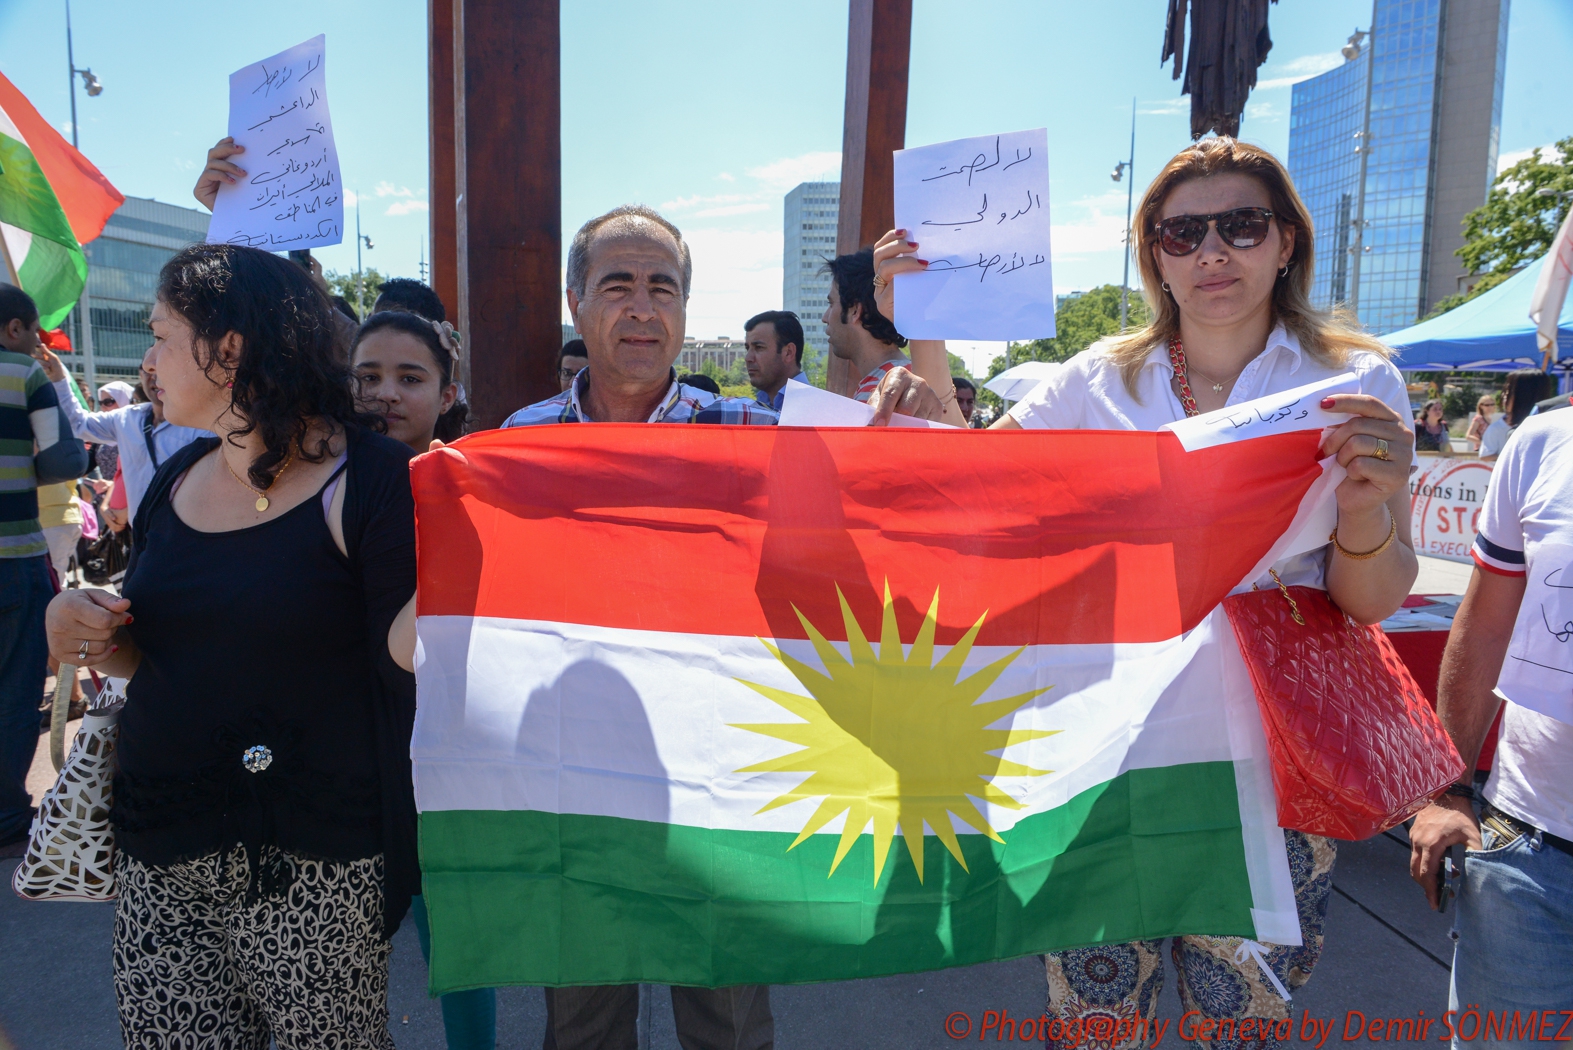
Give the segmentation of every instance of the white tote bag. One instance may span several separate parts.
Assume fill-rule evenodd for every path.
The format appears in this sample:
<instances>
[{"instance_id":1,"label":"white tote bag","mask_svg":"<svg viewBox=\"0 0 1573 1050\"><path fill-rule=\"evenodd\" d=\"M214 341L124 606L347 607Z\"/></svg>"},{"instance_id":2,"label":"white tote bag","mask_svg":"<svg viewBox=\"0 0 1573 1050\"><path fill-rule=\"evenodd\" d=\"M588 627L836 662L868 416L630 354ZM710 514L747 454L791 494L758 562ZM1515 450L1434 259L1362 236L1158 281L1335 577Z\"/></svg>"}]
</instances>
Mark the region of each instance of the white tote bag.
<instances>
[{"instance_id":1,"label":"white tote bag","mask_svg":"<svg viewBox=\"0 0 1573 1050\"><path fill-rule=\"evenodd\" d=\"M92 708L87 712L54 786L46 793L33 820L27 852L13 874L12 887L16 894L26 900L106 901L115 899L114 842L109 817L119 716L124 704L124 679L107 679Z\"/></svg>"}]
</instances>

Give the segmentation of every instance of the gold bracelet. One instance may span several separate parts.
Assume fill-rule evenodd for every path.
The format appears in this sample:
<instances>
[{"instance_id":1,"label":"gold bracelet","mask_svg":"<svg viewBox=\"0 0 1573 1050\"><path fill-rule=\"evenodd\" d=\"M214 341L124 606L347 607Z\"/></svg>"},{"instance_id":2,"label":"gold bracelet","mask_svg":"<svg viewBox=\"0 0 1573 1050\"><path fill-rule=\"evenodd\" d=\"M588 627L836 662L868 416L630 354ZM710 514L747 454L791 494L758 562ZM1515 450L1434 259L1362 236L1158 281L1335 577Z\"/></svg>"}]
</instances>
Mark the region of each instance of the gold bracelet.
<instances>
[{"instance_id":1,"label":"gold bracelet","mask_svg":"<svg viewBox=\"0 0 1573 1050\"><path fill-rule=\"evenodd\" d=\"M1397 525L1396 520L1390 513L1391 525L1389 533L1385 540L1377 547L1367 552L1359 553L1350 551L1342 546L1337 537L1337 527L1329 534L1329 540L1340 555L1355 560L1365 560L1378 556L1387 550L1392 544L1396 536Z\"/></svg>"}]
</instances>

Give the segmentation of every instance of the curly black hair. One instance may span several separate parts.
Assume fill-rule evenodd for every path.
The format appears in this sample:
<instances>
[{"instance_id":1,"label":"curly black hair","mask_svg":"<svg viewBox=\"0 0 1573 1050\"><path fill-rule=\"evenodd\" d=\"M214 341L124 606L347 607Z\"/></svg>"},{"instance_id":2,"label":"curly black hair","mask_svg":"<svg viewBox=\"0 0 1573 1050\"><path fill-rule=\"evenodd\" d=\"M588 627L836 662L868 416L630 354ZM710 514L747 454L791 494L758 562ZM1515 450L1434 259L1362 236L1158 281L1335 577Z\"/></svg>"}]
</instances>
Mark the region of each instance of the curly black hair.
<instances>
[{"instance_id":1,"label":"curly black hair","mask_svg":"<svg viewBox=\"0 0 1573 1050\"><path fill-rule=\"evenodd\" d=\"M391 330L410 335L423 343L428 349L438 368L442 388L453 382L453 358L443 346L431 322L422 316L402 309L389 309L372 314L360 327L350 347L350 359L353 365L356 349L367 335L380 330ZM469 415L469 407L461 397L436 420L433 437L446 443L463 436Z\"/></svg>"},{"instance_id":2,"label":"curly black hair","mask_svg":"<svg viewBox=\"0 0 1573 1050\"><path fill-rule=\"evenodd\" d=\"M846 323L849 309L854 305L861 306L861 325L879 342L902 348L907 345L907 340L898 332L893 323L880 312L875 299L873 249L866 248L857 252L839 256L826 261L820 272L832 274L838 292L842 322Z\"/></svg>"},{"instance_id":3,"label":"curly black hair","mask_svg":"<svg viewBox=\"0 0 1573 1050\"><path fill-rule=\"evenodd\" d=\"M156 296L194 328L197 363L211 376L224 370L217 348L226 335L233 332L241 338L241 355L231 375L231 409L245 423L228 440L255 432L262 436L266 450L248 466L248 474L257 489L268 489L292 450L307 462L322 462L331 455L327 437L306 448L308 432L317 421L383 431L386 425L378 414L361 411L353 397L350 373L334 353L332 311L328 298L299 265L260 249L228 244L193 244L175 255L162 267Z\"/></svg>"}]
</instances>

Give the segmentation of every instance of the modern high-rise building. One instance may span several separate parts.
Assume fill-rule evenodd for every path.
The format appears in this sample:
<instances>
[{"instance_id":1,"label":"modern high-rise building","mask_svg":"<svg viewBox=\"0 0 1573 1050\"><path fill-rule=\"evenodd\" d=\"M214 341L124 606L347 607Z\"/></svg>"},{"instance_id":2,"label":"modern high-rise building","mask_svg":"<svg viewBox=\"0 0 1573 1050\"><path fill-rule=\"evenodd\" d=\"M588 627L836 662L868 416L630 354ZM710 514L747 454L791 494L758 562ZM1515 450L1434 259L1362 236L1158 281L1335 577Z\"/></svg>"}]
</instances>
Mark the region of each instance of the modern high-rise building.
<instances>
[{"instance_id":1,"label":"modern high-rise building","mask_svg":"<svg viewBox=\"0 0 1573 1050\"><path fill-rule=\"evenodd\" d=\"M1437 300L1458 290L1464 267L1454 253L1463 244L1462 219L1484 202L1495 177L1510 0L1374 0L1369 39L1346 48L1344 65L1293 86L1288 168L1311 213L1319 248L1314 294L1319 305L1350 304L1367 329L1380 334L1404 328L1428 312Z\"/></svg>"},{"instance_id":2,"label":"modern high-rise building","mask_svg":"<svg viewBox=\"0 0 1573 1050\"><path fill-rule=\"evenodd\" d=\"M828 348L821 320L830 286L830 274L821 272L825 261L835 256L839 205L839 182L810 182L800 184L790 191L784 201L783 308L795 312L803 324L805 343L822 355Z\"/></svg>"},{"instance_id":3,"label":"modern high-rise building","mask_svg":"<svg viewBox=\"0 0 1573 1050\"><path fill-rule=\"evenodd\" d=\"M205 240L210 216L207 211L129 196L110 217L100 236L83 247L89 267L87 287L98 383L137 376L138 366L151 343L147 322L155 297L159 271L170 258L189 244ZM71 366L80 378L83 370L81 309L76 309L67 322L66 332L77 352Z\"/></svg>"}]
</instances>

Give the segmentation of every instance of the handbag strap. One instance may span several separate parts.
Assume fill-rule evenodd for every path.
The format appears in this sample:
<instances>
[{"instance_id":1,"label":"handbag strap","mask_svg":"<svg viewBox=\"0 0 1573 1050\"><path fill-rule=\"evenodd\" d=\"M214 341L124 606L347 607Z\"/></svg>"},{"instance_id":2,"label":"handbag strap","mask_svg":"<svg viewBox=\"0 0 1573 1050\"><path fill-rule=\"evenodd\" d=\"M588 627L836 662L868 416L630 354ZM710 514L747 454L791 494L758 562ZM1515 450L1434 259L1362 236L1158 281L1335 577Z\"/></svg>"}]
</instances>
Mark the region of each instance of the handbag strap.
<instances>
[{"instance_id":1,"label":"handbag strap","mask_svg":"<svg viewBox=\"0 0 1573 1050\"><path fill-rule=\"evenodd\" d=\"M1299 626L1305 626L1306 622L1299 610L1298 605L1286 586L1282 581L1275 569L1270 568L1269 573L1291 608L1291 617Z\"/></svg>"},{"instance_id":2,"label":"handbag strap","mask_svg":"<svg viewBox=\"0 0 1573 1050\"><path fill-rule=\"evenodd\" d=\"M62 768L65 761L64 747L65 733L69 715L70 682L75 678L77 668L64 662L58 666L57 681L52 701L50 728L50 757L57 774Z\"/></svg>"}]
</instances>

